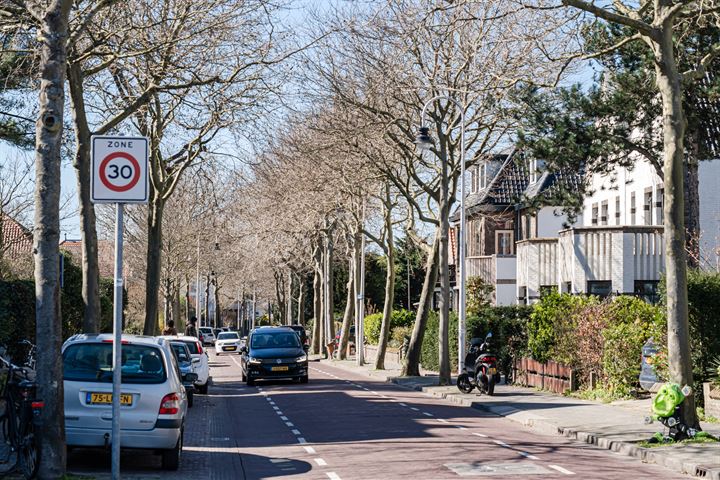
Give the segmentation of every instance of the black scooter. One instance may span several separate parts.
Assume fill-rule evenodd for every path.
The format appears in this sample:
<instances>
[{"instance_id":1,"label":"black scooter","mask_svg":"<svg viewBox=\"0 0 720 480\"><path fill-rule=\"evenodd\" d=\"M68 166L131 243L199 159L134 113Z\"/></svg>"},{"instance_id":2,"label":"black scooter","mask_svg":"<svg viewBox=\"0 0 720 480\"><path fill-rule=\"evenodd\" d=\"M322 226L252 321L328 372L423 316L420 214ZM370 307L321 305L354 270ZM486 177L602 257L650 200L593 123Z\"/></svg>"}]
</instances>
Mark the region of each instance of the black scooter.
<instances>
[{"instance_id":1,"label":"black scooter","mask_svg":"<svg viewBox=\"0 0 720 480\"><path fill-rule=\"evenodd\" d=\"M497 366L497 358L495 354L489 352L490 347L489 340L492 336L492 333L488 333L484 340L481 338L472 338L470 342L470 347L464 361L463 373L460 374L457 379L457 386L460 391L464 393L470 393L475 387L482 393L492 396L498 375Z\"/></svg>"}]
</instances>

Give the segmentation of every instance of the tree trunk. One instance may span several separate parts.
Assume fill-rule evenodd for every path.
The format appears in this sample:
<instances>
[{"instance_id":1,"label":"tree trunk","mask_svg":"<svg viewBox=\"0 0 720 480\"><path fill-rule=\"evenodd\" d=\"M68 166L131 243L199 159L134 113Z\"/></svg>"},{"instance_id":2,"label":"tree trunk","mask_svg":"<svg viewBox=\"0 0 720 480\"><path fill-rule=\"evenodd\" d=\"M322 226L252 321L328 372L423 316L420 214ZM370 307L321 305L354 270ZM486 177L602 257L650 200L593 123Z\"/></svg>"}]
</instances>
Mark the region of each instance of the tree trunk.
<instances>
[{"instance_id":1,"label":"tree trunk","mask_svg":"<svg viewBox=\"0 0 720 480\"><path fill-rule=\"evenodd\" d=\"M81 228L83 321L82 328L84 333L97 333L99 329L99 322L100 314L98 241L97 237L95 209L91 201L91 160L90 156L91 146L91 133L88 123L84 100L83 75L81 65L77 63L70 63L68 67L68 83L71 99L76 146L75 159L73 165L76 171L78 194L79 211Z\"/></svg>"},{"instance_id":2,"label":"tree trunk","mask_svg":"<svg viewBox=\"0 0 720 480\"><path fill-rule=\"evenodd\" d=\"M384 359L386 354L390 333L394 301L395 279L395 252L393 232L392 227L392 214L389 187L386 187L386 201L384 210L386 237L386 276L385 295L383 313L377 355L375 361L375 369L380 370L384 370Z\"/></svg>"},{"instance_id":3,"label":"tree trunk","mask_svg":"<svg viewBox=\"0 0 720 480\"><path fill-rule=\"evenodd\" d=\"M316 246L313 253L314 261L313 296L313 303L314 317L311 350L313 354L319 354L321 346L321 325L323 320L322 286L321 266L322 264L322 252L320 247Z\"/></svg>"},{"instance_id":4,"label":"tree trunk","mask_svg":"<svg viewBox=\"0 0 720 480\"><path fill-rule=\"evenodd\" d=\"M62 137L63 132L64 88L66 73L66 48L69 12L72 4L71 0L53 0L44 13L37 38L40 43L40 87L36 128L34 237L35 271L37 367L37 395L45 404L41 414L41 425L38 429L41 440L39 479L56 479L64 476L66 460L63 391L63 371L61 362L62 322L60 307L60 261L59 257L60 225L59 217Z\"/></svg>"},{"instance_id":5,"label":"tree trunk","mask_svg":"<svg viewBox=\"0 0 720 480\"><path fill-rule=\"evenodd\" d=\"M692 362L690 348L688 317L687 272L685 243L684 208L684 133L686 124L682 104L682 94L681 80L674 55L671 26L666 26L662 31L662 35L655 46L656 78L663 104L664 170L664 237L666 260L666 273L668 344L668 358L671 381L683 385L693 386ZM682 418L690 426L699 427L695 409L694 395L689 395L681 407Z\"/></svg>"},{"instance_id":6,"label":"tree trunk","mask_svg":"<svg viewBox=\"0 0 720 480\"><path fill-rule=\"evenodd\" d=\"M221 307L219 297L219 287L217 281L217 277L213 280L214 302L215 307L214 312L214 324L215 328L219 328L224 326L224 322L222 321L221 314Z\"/></svg>"},{"instance_id":7,"label":"tree trunk","mask_svg":"<svg viewBox=\"0 0 720 480\"><path fill-rule=\"evenodd\" d=\"M182 320L180 298L180 290L179 285L173 287L172 300L171 307L172 315L175 325L179 332L184 331L184 323Z\"/></svg>"},{"instance_id":8,"label":"tree trunk","mask_svg":"<svg viewBox=\"0 0 720 480\"><path fill-rule=\"evenodd\" d=\"M210 286L211 288L210 281L210 275L206 273L205 280L205 289L204 296L205 302L203 307L204 323L205 326L211 326L209 315L209 304Z\"/></svg>"},{"instance_id":9,"label":"tree trunk","mask_svg":"<svg viewBox=\"0 0 720 480\"><path fill-rule=\"evenodd\" d=\"M693 132L693 134L686 137L689 144L687 150L687 161L685 162L684 179L684 208L686 239L687 261L688 267L693 268L699 268L701 260L700 241L699 188L699 178L698 165L700 152L699 137L698 132Z\"/></svg>"},{"instance_id":10,"label":"tree trunk","mask_svg":"<svg viewBox=\"0 0 720 480\"><path fill-rule=\"evenodd\" d=\"M146 309L145 322L143 331L144 335L154 336L158 334L158 302L162 259L161 255L162 243L162 225L165 200L162 199L160 195L157 195L151 185L151 202L148 209L147 223L148 233L148 238L146 258L147 263L146 278Z\"/></svg>"},{"instance_id":11,"label":"tree trunk","mask_svg":"<svg viewBox=\"0 0 720 480\"><path fill-rule=\"evenodd\" d=\"M442 162L442 170L440 192L440 225L439 264L440 286L439 330L438 341L439 369L439 385L448 385L451 381L450 354L449 349L449 316L450 294L449 265L449 190L448 180L447 162L445 157Z\"/></svg>"},{"instance_id":12,"label":"tree trunk","mask_svg":"<svg viewBox=\"0 0 720 480\"><path fill-rule=\"evenodd\" d=\"M286 325L293 325L293 311L292 307L293 301L293 274L291 269L288 269L287 279L286 286L287 290L286 297L286 317L285 319Z\"/></svg>"},{"instance_id":13,"label":"tree trunk","mask_svg":"<svg viewBox=\"0 0 720 480\"><path fill-rule=\"evenodd\" d=\"M171 283L169 278L166 278L165 283L163 299L163 323L166 328L171 317Z\"/></svg>"},{"instance_id":14,"label":"tree trunk","mask_svg":"<svg viewBox=\"0 0 720 480\"><path fill-rule=\"evenodd\" d=\"M401 374L403 376L420 376L420 370L419 368L420 362L423 339L431 304L438 273L438 252L439 248L438 233L433 242L432 248L428 255L426 263L426 272L413 330L407 353L404 359Z\"/></svg>"},{"instance_id":15,"label":"tree trunk","mask_svg":"<svg viewBox=\"0 0 720 480\"><path fill-rule=\"evenodd\" d=\"M185 322L187 326L190 323L191 313L190 288L190 279L188 275L185 276L186 283L185 300L186 307ZM197 291L196 294L197 296Z\"/></svg>"},{"instance_id":16,"label":"tree trunk","mask_svg":"<svg viewBox=\"0 0 720 480\"><path fill-rule=\"evenodd\" d=\"M300 275L298 278L298 295L297 302L298 306L297 315L297 321L299 325L305 326L306 322L305 317L305 311L304 304L305 300L304 296L305 292L306 280L307 279L306 275Z\"/></svg>"},{"instance_id":17,"label":"tree trunk","mask_svg":"<svg viewBox=\"0 0 720 480\"><path fill-rule=\"evenodd\" d=\"M325 346L333 342L335 337L334 314L334 278L333 269L334 247L333 243L332 232L328 232L325 256L326 266L326 298L325 302L326 314L326 323L327 327Z\"/></svg>"},{"instance_id":18,"label":"tree trunk","mask_svg":"<svg viewBox=\"0 0 720 480\"><path fill-rule=\"evenodd\" d=\"M347 357L347 352L351 322L353 321L354 306L354 260L351 256L349 260L346 302L341 330L341 336L339 346L339 359L344 361Z\"/></svg>"}]
</instances>

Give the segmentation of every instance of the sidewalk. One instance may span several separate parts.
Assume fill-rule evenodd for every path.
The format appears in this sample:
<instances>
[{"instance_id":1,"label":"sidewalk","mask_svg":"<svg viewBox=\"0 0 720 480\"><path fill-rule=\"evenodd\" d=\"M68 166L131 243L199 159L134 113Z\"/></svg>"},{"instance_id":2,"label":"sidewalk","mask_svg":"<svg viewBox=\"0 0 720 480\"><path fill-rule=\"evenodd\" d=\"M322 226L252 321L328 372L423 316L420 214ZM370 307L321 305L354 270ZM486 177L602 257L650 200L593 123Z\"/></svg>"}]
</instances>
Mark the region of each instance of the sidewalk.
<instances>
[{"instance_id":1,"label":"sidewalk","mask_svg":"<svg viewBox=\"0 0 720 480\"><path fill-rule=\"evenodd\" d=\"M648 439L657 431L663 431L660 423L644 424L644 417L650 413L650 400L620 401L606 404L561 396L526 388L498 384L492 397L477 393L463 394L454 386L437 386L437 375L427 374L420 377L399 377L399 370L376 371L370 366L357 367L353 361L322 360L321 362L342 369L406 387L461 405L489 412L512 420L543 434L563 435L651 463L658 464L674 471L713 480L720 480L720 443L648 448L640 448L636 443ZM716 436L720 436L720 424L702 423L702 429Z\"/></svg>"}]
</instances>

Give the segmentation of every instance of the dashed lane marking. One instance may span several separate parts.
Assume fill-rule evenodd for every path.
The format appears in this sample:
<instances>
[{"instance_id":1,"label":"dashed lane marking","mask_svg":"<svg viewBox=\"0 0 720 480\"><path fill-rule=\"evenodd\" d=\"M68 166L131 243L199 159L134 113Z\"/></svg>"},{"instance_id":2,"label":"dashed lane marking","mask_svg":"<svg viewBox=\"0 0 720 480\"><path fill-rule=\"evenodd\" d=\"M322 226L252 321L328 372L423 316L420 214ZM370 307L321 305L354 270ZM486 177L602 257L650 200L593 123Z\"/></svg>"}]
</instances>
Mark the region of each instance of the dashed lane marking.
<instances>
[{"instance_id":1,"label":"dashed lane marking","mask_svg":"<svg viewBox=\"0 0 720 480\"><path fill-rule=\"evenodd\" d=\"M298 443L303 444L307 443L306 439L302 437L298 437L298 439L297 437Z\"/></svg>"},{"instance_id":2,"label":"dashed lane marking","mask_svg":"<svg viewBox=\"0 0 720 480\"><path fill-rule=\"evenodd\" d=\"M463 426L457 426L458 429L463 430L467 430L467 428Z\"/></svg>"},{"instance_id":3,"label":"dashed lane marking","mask_svg":"<svg viewBox=\"0 0 720 480\"><path fill-rule=\"evenodd\" d=\"M399 405L405 407L407 407L407 404L400 402Z\"/></svg>"},{"instance_id":4,"label":"dashed lane marking","mask_svg":"<svg viewBox=\"0 0 720 480\"><path fill-rule=\"evenodd\" d=\"M299 430L295 429L291 430L292 433L297 436L301 435L301 432Z\"/></svg>"},{"instance_id":5,"label":"dashed lane marking","mask_svg":"<svg viewBox=\"0 0 720 480\"><path fill-rule=\"evenodd\" d=\"M481 437L487 438L487 435L481 433L473 432L472 434L476 436Z\"/></svg>"},{"instance_id":6,"label":"dashed lane marking","mask_svg":"<svg viewBox=\"0 0 720 480\"><path fill-rule=\"evenodd\" d=\"M536 460L540 459L538 457L528 453L528 452L519 451L518 453L522 456L532 460Z\"/></svg>"},{"instance_id":7,"label":"dashed lane marking","mask_svg":"<svg viewBox=\"0 0 720 480\"><path fill-rule=\"evenodd\" d=\"M290 427L294 427L294 424L293 423L288 421L289 422L285 422L286 426Z\"/></svg>"},{"instance_id":8,"label":"dashed lane marking","mask_svg":"<svg viewBox=\"0 0 720 480\"><path fill-rule=\"evenodd\" d=\"M495 444L505 447L510 448L510 445L502 441L498 440L493 440L493 443L497 443Z\"/></svg>"},{"instance_id":9,"label":"dashed lane marking","mask_svg":"<svg viewBox=\"0 0 720 480\"><path fill-rule=\"evenodd\" d=\"M310 446L305 446L303 447L308 454L315 454L316 452L314 448Z\"/></svg>"},{"instance_id":10,"label":"dashed lane marking","mask_svg":"<svg viewBox=\"0 0 720 480\"><path fill-rule=\"evenodd\" d=\"M446 419L438 419L439 422L446 423L446 424L449 423Z\"/></svg>"},{"instance_id":11,"label":"dashed lane marking","mask_svg":"<svg viewBox=\"0 0 720 480\"><path fill-rule=\"evenodd\" d=\"M341 478L334 472L326 472L326 474L330 480L341 480Z\"/></svg>"},{"instance_id":12,"label":"dashed lane marking","mask_svg":"<svg viewBox=\"0 0 720 480\"><path fill-rule=\"evenodd\" d=\"M411 409L411 410L415 411L419 411L419 408L414 407L410 407Z\"/></svg>"},{"instance_id":13,"label":"dashed lane marking","mask_svg":"<svg viewBox=\"0 0 720 480\"><path fill-rule=\"evenodd\" d=\"M283 415L284 416L280 416L281 420L286 421L288 421L288 417L287 417Z\"/></svg>"},{"instance_id":14,"label":"dashed lane marking","mask_svg":"<svg viewBox=\"0 0 720 480\"><path fill-rule=\"evenodd\" d=\"M422 411L423 415L430 417L434 416L433 415L433 414L427 412L423 412Z\"/></svg>"},{"instance_id":15,"label":"dashed lane marking","mask_svg":"<svg viewBox=\"0 0 720 480\"><path fill-rule=\"evenodd\" d=\"M317 465L320 466L326 466L327 464L327 463L324 459L320 458L315 458L314 460Z\"/></svg>"},{"instance_id":16,"label":"dashed lane marking","mask_svg":"<svg viewBox=\"0 0 720 480\"><path fill-rule=\"evenodd\" d=\"M548 467L553 469L564 474L569 475L574 475L575 473L560 466L556 465L548 465Z\"/></svg>"}]
</instances>

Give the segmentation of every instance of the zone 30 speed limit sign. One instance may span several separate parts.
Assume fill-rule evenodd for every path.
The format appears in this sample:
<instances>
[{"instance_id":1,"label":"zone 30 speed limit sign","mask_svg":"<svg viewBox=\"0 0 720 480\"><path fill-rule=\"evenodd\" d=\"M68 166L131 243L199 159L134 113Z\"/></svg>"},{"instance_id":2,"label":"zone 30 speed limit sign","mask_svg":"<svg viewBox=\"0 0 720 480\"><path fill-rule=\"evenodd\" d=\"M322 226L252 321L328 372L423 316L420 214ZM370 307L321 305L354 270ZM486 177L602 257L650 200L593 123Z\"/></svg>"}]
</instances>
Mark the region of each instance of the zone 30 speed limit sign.
<instances>
[{"instance_id":1,"label":"zone 30 speed limit sign","mask_svg":"<svg viewBox=\"0 0 720 480\"><path fill-rule=\"evenodd\" d=\"M91 195L93 203L148 203L148 147L149 143L147 137L124 137L92 136L92 160Z\"/></svg>"}]
</instances>

